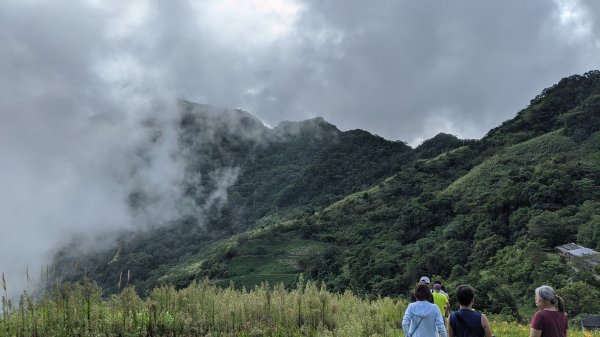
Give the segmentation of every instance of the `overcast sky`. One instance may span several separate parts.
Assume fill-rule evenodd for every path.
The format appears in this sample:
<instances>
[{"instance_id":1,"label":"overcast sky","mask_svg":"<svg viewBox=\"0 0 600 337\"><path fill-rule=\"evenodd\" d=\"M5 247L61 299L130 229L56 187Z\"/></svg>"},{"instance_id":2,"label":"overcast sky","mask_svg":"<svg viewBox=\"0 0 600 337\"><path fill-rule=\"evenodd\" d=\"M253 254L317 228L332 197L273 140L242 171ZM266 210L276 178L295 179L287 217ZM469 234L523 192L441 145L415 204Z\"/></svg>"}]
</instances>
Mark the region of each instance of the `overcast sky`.
<instances>
[{"instance_id":1,"label":"overcast sky","mask_svg":"<svg viewBox=\"0 0 600 337\"><path fill-rule=\"evenodd\" d=\"M530 99L563 77L600 68L600 2L593 0L476 1L330 0L197 0L193 1L5 0L0 2L0 148L2 163L0 202L0 271L19 275L28 264L33 270L48 262L44 257L73 235L103 235L119 228L137 226L123 201L130 189L141 184L165 196L175 194L173 183L181 179L180 165L173 157L175 137L169 126L177 112L172 102L179 98L249 111L271 127L284 120L302 120L320 115L343 130L361 128L391 140L407 141L412 147L442 131L464 138L478 138L528 105ZM153 128L161 131L162 139L151 149L143 148Z\"/></svg>"},{"instance_id":2,"label":"overcast sky","mask_svg":"<svg viewBox=\"0 0 600 337\"><path fill-rule=\"evenodd\" d=\"M480 1L459 0L450 2L381 0L377 1L274 0L105 1L101 0L73 1L7 0L0 3L2 94L34 104L47 114L52 108L69 109L69 113L90 115L109 114L123 105L120 98L137 94L139 99L151 91L227 107L240 107L256 115L271 126L283 120L300 120L320 115L343 130L361 128L393 140L402 140L414 145L443 131L467 138L479 138L491 128L512 117L543 89L557 82L560 78L600 67L600 5L594 0Z\"/></svg>"}]
</instances>

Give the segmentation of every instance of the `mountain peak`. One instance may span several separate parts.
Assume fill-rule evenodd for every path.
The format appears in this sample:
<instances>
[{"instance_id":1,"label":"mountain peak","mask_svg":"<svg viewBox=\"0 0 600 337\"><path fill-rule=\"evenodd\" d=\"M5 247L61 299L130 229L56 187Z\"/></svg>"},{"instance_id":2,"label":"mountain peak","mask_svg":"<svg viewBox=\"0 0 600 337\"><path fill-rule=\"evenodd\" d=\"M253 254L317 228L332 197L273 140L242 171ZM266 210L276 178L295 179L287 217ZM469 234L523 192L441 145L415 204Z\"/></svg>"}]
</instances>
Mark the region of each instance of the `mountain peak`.
<instances>
[{"instance_id":1,"label":"mountain peak","mask_svg":"<svg viewBox=\"0 0 600 337\"><path fill-rule=\"evenodd\" d=\"M460 139L453 135L440 132L432 138L424 141L416 148L416 150L422 158L431 158L435 157L444 152L457 148L466 144L466 141Z\"/></svg>"},{"instance_id":2,"label":"mountain peak","mask_svg":"<svg viewBox=\"0 0 600 337\"><path fill-rule=\"evenodd\" d=\"M301 121L284 121L279 123L273 130L277 136L307 136L311 135L319 137L322 136L333 136L338 135L342 132L337 127L327 122L321 117L313 118Z\"/></svg>"}]
</instances>

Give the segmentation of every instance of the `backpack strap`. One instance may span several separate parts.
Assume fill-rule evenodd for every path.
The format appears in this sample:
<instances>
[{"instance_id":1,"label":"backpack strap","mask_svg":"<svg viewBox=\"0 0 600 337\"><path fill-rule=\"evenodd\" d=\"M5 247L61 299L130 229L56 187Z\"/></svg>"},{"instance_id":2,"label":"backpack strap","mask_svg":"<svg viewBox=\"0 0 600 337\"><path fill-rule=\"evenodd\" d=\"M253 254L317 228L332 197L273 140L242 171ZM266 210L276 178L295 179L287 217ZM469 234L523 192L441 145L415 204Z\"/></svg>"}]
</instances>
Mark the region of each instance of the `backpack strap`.
<instances>
[{"instance_id":1,"label":"backpack strap","mask_svg":"<svg viewBox=\"0 0 600 337\"><path fill-rule=\"evenodd\" d=\"M420 319L415 326L413 330L408 336L411 337L415 332L419 326L422 321L423 321L423 317L420 317Z\"/></svg>"}]
</instances>

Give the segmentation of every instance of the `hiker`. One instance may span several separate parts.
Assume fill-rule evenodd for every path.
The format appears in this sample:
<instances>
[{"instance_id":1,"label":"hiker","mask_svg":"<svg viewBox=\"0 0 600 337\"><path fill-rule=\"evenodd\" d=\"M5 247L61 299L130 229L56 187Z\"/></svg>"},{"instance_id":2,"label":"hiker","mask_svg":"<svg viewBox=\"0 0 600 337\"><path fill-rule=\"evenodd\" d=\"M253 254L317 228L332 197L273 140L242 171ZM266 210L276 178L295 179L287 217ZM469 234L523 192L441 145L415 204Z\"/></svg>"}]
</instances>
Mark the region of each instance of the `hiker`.
<instances>
[{"instance_id":1,"label":"hiker","mask_svg":"<svg viewBox=\"0 0 600 337\"><path fill-rule=\"evenodd\" d=\"M555 294L554 289L547 285L543 285L535 289L535 305L539 310L532 317L531 322L530 337L567 337L568 322L567 315L565 311L565 305L563 299Z\"/></svg>"},{"instance_id":2,"label":"hiker","mask_svg":"<svg viewBox=\"0 0 600 337\"><path fill-rule=\"evenodd\" d=\"M459 310L451 313L448 319L448 337L493 337L491 328L489 321L485 315L473 309L475 291L473 287L466 285L461 285L456 288L456 297L460 305Z\"/></svg>"},{"instance_id":3,"label":"hiker","mask_svg":"<svg viewBox=\"0 0 600 337\"><path fill-rule=\"evenodd\" d=\"M429 290L430 279L426 276L422 276L417 284L425 284L428 288ZM417 301L416 297L415 299L414 291L411 291L410 296L410 302L413 303ZM430 294L427 300L428 301L431 303L434 303L434 300L432 295Z\"/></svg>"},{"instance_id":4,"label":"hiker","mask_svg":"<svg viewBox=\"0 0 600 337\"><path fill-rule=\"evenodd\" d=\"M434 289L432 289L432 292L433 294L435 287L436 289L436 285L439 285L440 293L444 295L448 298L448 300L450 299L448 294L446 293L445 288L442 284L441 281L437 280L434 283Z\"/></svg>"},{"instance_id":5,"label":"hiker","mask_svg":"<svg viewBox=\"0 0 600 337\"><path fill-rule=\"evenodd\" d=\"M429 337L436 336L447 337L447 334L443 318L438 306L428 301L431 295L429 288L426 284L422 283L417 284L413 293L417 301L409 304L404 315L402 322L402 328L406 336L413 337Z\"/></svg>"},{"instance_id":6,"label":"hiker","mask_svg":"<svg viewBox=\"0 0 600 337\"><path fill-rule=\"evenodd\" d=\"M450 307L449 300L447 295L441 293L441 282L437 284L438 280L434 285L434 289L432 289L432 294L434 302L440 309L444 318L448 317Z\"/></svg>"}]
</instances>

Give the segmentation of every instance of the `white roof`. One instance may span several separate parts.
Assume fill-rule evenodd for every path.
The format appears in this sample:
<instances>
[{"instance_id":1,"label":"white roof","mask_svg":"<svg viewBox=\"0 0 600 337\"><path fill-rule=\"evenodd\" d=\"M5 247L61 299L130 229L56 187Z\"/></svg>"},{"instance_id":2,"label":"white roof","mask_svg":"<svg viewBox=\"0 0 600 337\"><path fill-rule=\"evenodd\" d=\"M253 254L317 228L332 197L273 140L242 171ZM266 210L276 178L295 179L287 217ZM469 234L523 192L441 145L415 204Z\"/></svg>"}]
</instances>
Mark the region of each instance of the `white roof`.
<instances>
[{"instance_id":1,"label":"white roof","mask_svg":"<svg viewBox=\"0 0 600 337\"><path fill-rule=\"evenodd\" d=\"M569 243L559 246L555 247L563 252L567 252L570 254L574 256L582 257L586 255L599 254L599 253L591 249L578 245L574 243Z\"/></svg>"},{"instance_id":2,"label":"white roof","mask_svg":"<svg viewBox=\"0 0 600 337\"><path fill-rule=\"evenodd\" d=\"M570 250L569 253L575 256L583 257L584 255L597 254L599 253L591 249L583 247L580 248L572 250Z\"/></svg>"}]
</instances>

